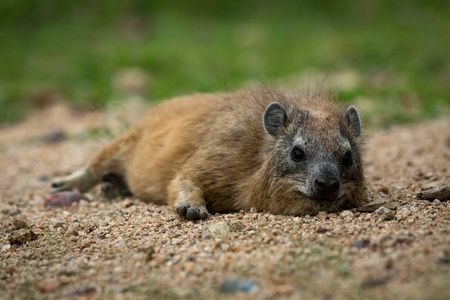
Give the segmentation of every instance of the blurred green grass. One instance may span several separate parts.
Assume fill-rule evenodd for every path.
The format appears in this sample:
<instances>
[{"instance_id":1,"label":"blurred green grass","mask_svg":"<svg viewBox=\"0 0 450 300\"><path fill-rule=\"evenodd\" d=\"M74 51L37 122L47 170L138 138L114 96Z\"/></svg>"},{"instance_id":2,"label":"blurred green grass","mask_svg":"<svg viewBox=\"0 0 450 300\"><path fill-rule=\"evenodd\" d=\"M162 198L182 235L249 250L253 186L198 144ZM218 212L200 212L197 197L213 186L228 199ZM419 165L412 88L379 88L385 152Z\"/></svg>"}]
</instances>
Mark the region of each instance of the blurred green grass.
<instances>
[{"instance_id":1,"label":"blurred green grass","mask_svg":"<svg viewBox=\"0 0 450 300\"><path fill-rule=\"evenodd\" d=\"M35 95L57 91L75 106L94 108L106 106L109 102L125 100L127 96L112 83L117 73L130 67L138 67L150 76L151 82L145 97L151 101L158 101L181 94L239 89L255 82L284 86L289 81L290 86L304 84L305 78L311 83L320 82L328 71L339 79L339 74L353 74L350 84L338 83L339 99L343 101L356 101L363 108L366 122L384 126L438 116L449 109L450 97L450 4L446 1L430 1L418 0L403 2L383 0L359 1L251 1L236 3L229 1L176 1L168 3L123 0L107 1L3 0L0 4L0 123L7 124L24 117Z\"/></svg>"}]
</instances>

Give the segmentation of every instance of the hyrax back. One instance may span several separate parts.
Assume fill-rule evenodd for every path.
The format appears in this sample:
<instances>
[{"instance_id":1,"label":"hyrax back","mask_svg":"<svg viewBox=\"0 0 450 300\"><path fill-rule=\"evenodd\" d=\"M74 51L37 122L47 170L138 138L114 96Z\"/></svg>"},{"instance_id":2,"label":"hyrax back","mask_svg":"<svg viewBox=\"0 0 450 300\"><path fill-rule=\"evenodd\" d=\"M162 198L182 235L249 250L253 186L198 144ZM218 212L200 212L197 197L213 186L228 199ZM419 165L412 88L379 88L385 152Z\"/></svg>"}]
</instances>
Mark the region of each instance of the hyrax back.
<instances>
[{"instance_id":1,"label":"hyrax back","mask_svg":"<svg viewBox=\"0 0 450 300\"><path fill-rule=\"evenodd\" d=\"M361 126L357 110L351 106L344 111L327 95L292 94L278 90L265 89L263 90L222 94L205 94L178 98L164 103L150 110L141 120L103 149L82 169L53 183L56 188L76 188L83 192L100 182L103 174L113 174L124 179L131 193L144 201L169 204L182 216L191 219L205 219L208 213L255 208L259 210L282 214L307 215L324 210L332 212L361 205L364 201L364 178L361 160Z\"/></svg>"}]
</instances>

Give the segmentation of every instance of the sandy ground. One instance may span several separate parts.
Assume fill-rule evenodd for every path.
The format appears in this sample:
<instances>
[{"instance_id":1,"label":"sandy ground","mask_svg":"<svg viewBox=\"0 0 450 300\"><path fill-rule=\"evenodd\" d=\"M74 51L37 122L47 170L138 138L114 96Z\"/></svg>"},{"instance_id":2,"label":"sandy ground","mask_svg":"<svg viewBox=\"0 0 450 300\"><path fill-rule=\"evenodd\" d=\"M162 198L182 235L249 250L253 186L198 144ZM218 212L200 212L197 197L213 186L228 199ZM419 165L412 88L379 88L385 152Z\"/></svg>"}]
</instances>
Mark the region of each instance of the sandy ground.
<instances>
[{"instance_id":1,"label":"sandy ground","mask_svg":"<svg viewBox=\"0 0 450 300\"><path fill-rule=\"evenodd\" d=\"M192 222L180 220L168 207L142 203L134 198L111 202L100 198L97 189L88 195L93 201L83 201L69 208L44 208L44 201L49 195L51 178L74 170L108 141L106 137L86 138L85 132L93 132L106 124L113 127L104 114L72 112L60 105L35 114L25 122L0 130L0 299L176 299L180 298L205 299L363 299L450 299L450 202L419 200L416 196L420 191L450 183L450 120L444 118L368 134L366 150L366 175L370 184L371 202L387 202L380 211L364 212L353 210L307 217L278 216L254 211L215 215L204 221ZM70 137L60 142L50 143L42 136L54 129L61 129Z\"/></svg>"}]
</instances>

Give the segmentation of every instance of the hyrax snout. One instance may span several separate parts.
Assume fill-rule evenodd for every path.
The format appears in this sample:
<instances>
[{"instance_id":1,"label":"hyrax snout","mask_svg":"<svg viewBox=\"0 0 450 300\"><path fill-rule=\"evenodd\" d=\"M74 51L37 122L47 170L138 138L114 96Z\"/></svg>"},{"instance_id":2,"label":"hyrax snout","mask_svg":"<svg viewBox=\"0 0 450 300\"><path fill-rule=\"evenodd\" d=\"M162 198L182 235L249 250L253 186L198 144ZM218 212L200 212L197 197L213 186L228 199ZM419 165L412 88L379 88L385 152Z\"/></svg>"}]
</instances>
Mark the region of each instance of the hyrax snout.
<instances>
[{"instance_id":1,"label":"hyrax snout","mask_svg":"<svg viewBox=\"0 0 450 300\"><path fill-rule=\"evenodd\" d=\"M64 178L57 179L52 183L55 189L72 188L84 192L101 182L106 195L111 197L131 194L145 201L170 205L179 215L188 219L205 219L209 213L250 209L254 206L257 210L281 214L299 215L314 214L323 210L331 212L358 206L364 203L365 184L361 157L362 151L361 125L357 110L352 105L345 110L335 103L331 96L318 93L308 94L297 94L274 89L263 89L225 94L199 94L167 101L152 109L138 122L95 155L83 168Z\"/></svg>"}]
</instances>

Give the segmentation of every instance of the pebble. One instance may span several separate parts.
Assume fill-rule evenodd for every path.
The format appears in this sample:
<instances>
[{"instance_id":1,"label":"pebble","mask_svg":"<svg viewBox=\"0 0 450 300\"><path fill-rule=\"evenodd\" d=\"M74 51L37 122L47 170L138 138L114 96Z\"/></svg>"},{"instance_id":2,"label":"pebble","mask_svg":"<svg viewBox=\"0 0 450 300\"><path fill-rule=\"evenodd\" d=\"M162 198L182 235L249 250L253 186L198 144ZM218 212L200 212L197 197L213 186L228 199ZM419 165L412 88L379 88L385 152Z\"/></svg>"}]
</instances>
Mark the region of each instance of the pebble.
<instances>
[{"instance_id":1,"label":"pebble","mask_svg":"<svg viewBox=\"0 0 450 300\"><path fill-rule=\"evenodd\" d=\"M318 214L319 219L323 220L328 219L329 219L329 216L327 212L325 211L320 211Z\"/></svg>"},{"instance_id":2,"label":"pebble","mask_svg":"<svg viewBox=\"0 0 450 300\"><path fill-rule=\"evenodd\" d=\"M350 211L348 210L344 210L340 215L340 216L345 218L346 217L351 218L355 215Z\"/></svg>"},{"instance_id":3,"label":"pebble","mask_svg":"<svg viewBox=\"0 0 450 300\"><path fill-rule=\"evenodd\" d=\"M39 237L30 229L19 229L19 230L10 235L8 239L11 245L21 245L27 242L29 242L37 239Z\"/></svg>"},{"instance_id":4,"label":"pebble","mask_svg":"<svg viewBox=\"0 0 450 300\"><path fill-rule=\"evenodd\" d=\"M381 192L386 195L389 195L389 188L385 186L383 186L380 188L380 192Z\"/></svg>"},{"instance_id":5,"label":"pebble","mask_svg":"<svg viewBox=\"0 0 450 300\"><path fill-rule=\"evenodd\" d=\"M356 248L358 249L367 248L369 247L371 243L370 240L366 239L361 239L359 240L354 241L350 244L350 248Z\"/></svg>"},{"instance_id":6,"label":"pebble","mask_svg":"<svg viewBox=\"0 0 450 300\"><path fill-rule=\"evenodd\" d=\"M45 280L41 282L37 285L38 290L43 293L48 293L52 292L56 290L58 286L57 282L54 280L48 279L50 280Z\"/></svg>"},{"instance_id":7,"label":"pebble","mask_svg":"<svg viewBox=\"0 0 450 300\"><path fill-rule=\"evenodd\" d=\"M51 130L44 134L41 138L41 140L45 143L53 143L60 142L66 139L67 138L67 134L63 130L59 129L54 129L56 130Z\"/></svg>"},{"instance_id":8,"label":"pebble","mask_svg":"<svg viewBox=\"0 0 450 300\"><path fill-rule=\"evenodd\" d=\"M387 202L384 204L384 208L385 207L391 210L397 210L397 206L393 203L389 202Z\"/></svg>"},{"instance_id":9,"label":"pebble","mask_svg":"<svg viewBox=\"0 0 450 300\"><path fill-rule=\"evenodd\" d=\"M24 229L22 228L27 228L29 227L27 223L25 221L16 219L16 220L13 221L13 226L15 230Z\"/></svg>"},{"instance_id":10,"label":"pebble","mask_svg":"<svg viewBox=\"0 0 450 300\"><path fill-rule=\"evenodd\" d=\"M81 200L83 200L90 201L85 196L77 192L69 191L61 191L63 192L58 192L50 195L45 201L44 203L44 207L61 207L59 208L69 207L73 205L71 204L77 203Z\"/></svg>"},{"instance_id":11,"label":"pebble","mask_svg":"<svg viewBox=\"0 0 450 300\"><path fill-rule=\"evenodd\" d=\"M242 279L235 277L233 277L228 279L220 285L219 290L222 293L233 293L239 291L245 292L249 292L252 288L256 286L256 283L251 279Z\"/></svg>"},{"instance_id":12,"label":"pebble","mask_svg":"<svg viewBox=\"0 0 450 300\"><path fill-rule=\"evenodd\" d=\"M66 224L66 222L58 221L60 222L56 222L53 226L53 228L57 229L58 228L63 228Z\"/></svg>"},{"instance_id":13,"label":"pebble","mask_svg":"<svg viewBox=\"0 0 450 300\"><path fill-rule=\"evenodd\" d=\"M47 179L49 179L47 175L43 174L39 174L37 177L37 180L40 181L45 182L49 180Z\"/></svg>"},{"instance_id":14,"label":"pebble","mask_svg":"<svg viewBox=\"0 0 450 300\"><path fill-rule=\"evenodd\" d=\"M210 232L212 237L218 239L226 239L230 234L230 228L227 224L227 222L219 222L215 223L208 223L207 222L206 227Z\"/></svg>"},{"instance_id":15,"label":"pebble","mask_svg":"<svg viewBox=\"0 0 450 300\"><path fill-rule=\"evenodd\" d=\"M395 218L395 212L383 206L384 207L380 207L376 212L377 216L382 220L391 220Z\"/></svg>"},{"instance_id":16,"label":"pebble","mask_svg":"<svg viewBox=\"0 0 450 300\"><path fill-rule=\"evenodd\" d=\"M228 225L231 231L235 232L239 232L243 230L245 227L244 223L240 220L233 220L228 222Z\"/></svg>"},{"instance_id":17,"label":"pebble","mask_svg":"<svg viewBox=\"0 0 450 300\"><path fill-rule=\"evenodd\" d=\"M329 229L321 227L319 227L316 229L316 233L325 233L329 231Z\"/></svg>"},{"instance_id":18,"label":"pebble","mask_svg":"<svg viewBox=\"0 0 450 300\"><path fill-rule=\"evenodd\" d=\"M70 298L70 297L79 296L90 294L98 291L97 290L95 287L91 287L87 286L86 287L82 287L75 290L65 295L65 297Z\"/></svg>"}]
</instances>

